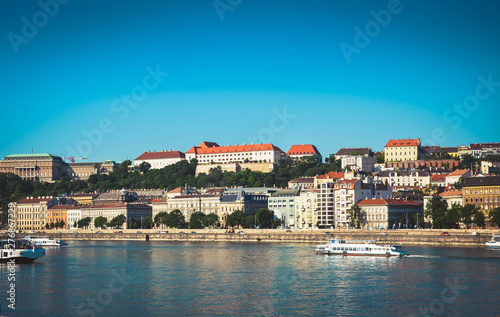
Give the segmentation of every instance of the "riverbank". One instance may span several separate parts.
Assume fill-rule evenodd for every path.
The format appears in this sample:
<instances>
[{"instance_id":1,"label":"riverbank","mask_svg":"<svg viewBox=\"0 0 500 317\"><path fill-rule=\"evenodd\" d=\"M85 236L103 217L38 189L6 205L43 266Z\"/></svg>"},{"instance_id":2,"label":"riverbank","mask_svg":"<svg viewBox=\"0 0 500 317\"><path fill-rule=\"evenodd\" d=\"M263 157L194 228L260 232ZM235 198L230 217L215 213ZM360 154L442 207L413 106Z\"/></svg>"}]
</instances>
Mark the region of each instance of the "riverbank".
<instances>
[{"instance_id":1,"label":"riverbank","mask_svg":"<svg viewBox=\"0 0 500 317\"><path fill-rule=\"evenodd\" d=\"M270 229L249 229L235 230L235 233L228 233L223 229L200 229L196 230L186 229L163 230L151 229L131 229L127 230L102 230L101 232L80 230L76 231L63 230L55 232L51 230L44 233L35 233L30 235L41 235L56 239L73 240L131 240L154 241L213 241L236 242L264 242L275 243L286 242L309 243L321 243L332 237L344 239L367 240L373 240L382 243L396 244L400 242L407 245L442 245L459 246L463 245L482 246L491 239L492 233L499 233L498 230L453 229L447 230L437 229L368 231L360 230L292 230ZM16 237L23 237L30 234L26 233L18 233ZM450 235L442 236L442 232L446 232ZM475 231L479 234L471 234ZM0 235L5 238L5 234Z\"/></svg>"}]
</instances>

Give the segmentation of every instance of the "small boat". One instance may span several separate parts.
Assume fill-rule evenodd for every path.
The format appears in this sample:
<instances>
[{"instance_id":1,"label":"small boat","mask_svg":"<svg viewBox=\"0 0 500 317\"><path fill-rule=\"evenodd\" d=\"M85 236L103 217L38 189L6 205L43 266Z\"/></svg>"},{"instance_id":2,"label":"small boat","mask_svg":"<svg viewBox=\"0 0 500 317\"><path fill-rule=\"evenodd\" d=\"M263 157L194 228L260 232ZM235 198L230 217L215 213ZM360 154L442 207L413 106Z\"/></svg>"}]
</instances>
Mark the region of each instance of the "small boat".
<instances>
[{"instance_id":1,"label":"small boat","mask_svg":"<svg viewBox=\"0 0 500 317\"><path fill-rule=\"evenodd\" d=\"M485 243L489 248L494 249L500 248L500 234L492 234L492 240L489 241Z\"/></svg>"},{"instance_id":2,"label":"small boat","mask_svg":"<svg viewBox=\"0 0 500 317\"><path fill-rule=\"evenodd\" d=\"M32 262L37 259L45 255L45 249L41 248L30 241L25 239L15 240L7 239L9 240L0 240L0 262L21 263L27 263Z\"/></svg>"},{"instance_id":3,"label":"small boat","mask_svg":"<svg viewBox=\"0 0 500 317\"><path fill-rule=\"evenodd\" d=\"M397 256L401 257L409 255L408 251L403 250L401 245L387 245L377 244L372 240L352 240L338 239L329 239L327 244L317 245L315 249L316 254L333 255L358 256Z\"/></svg>"},{"instance_id":4,"label":"small boat","mask_svg":"<svg viewBox=\"0 0 500 317\"><path fill-rule=\"evenodd\" d=\"M62 240L57 240L49 239L48 237L36 236L26 236L25 239L26 239L33 242L38 246L47 247L59 247L63 245L69 245L66 243L61 239Z\"/></svg>"}]
</instances>

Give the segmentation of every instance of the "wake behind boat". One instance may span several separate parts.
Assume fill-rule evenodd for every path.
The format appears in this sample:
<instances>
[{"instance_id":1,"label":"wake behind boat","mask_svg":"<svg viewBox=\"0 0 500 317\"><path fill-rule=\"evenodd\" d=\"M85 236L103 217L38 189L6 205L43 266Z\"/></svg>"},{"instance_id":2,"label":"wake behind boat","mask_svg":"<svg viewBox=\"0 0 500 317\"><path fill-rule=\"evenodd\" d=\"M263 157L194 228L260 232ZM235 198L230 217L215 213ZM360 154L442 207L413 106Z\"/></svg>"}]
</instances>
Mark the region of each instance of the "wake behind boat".
<instances>
[{"instance_id":1,"label":"wake behind boat","mask_svg":"<svg viewBox=\"0 0 500 317\"><path fill-rule=\"evenodd\" d=\"M0 252L0 262L10 262L15 261L15 263L27 263L32 262L37 259L45 255L45 249L44 249L25 239L19 240L10 240L0 240L1 247Z\"/></svg>"},{"instance_id":2,"label":"wake behind boat","mask_svg":"<svg viewBox=\"0 0 500 317\"><path fill-rule=\"evenodd\" d=\"M57 240L49 239L48 237L40 236L27 236L24 238L35 243L35 245L43 247L59 247L63 245L69 245L66 243L61 239L62 240Z\"/></svg>"},{"instance_id":3,"label":"wake behind boat","mask_svg":"<svg viewBox=\"0 0 500 317\"><path fill-rule=\"evenodd\" d=\"M485 243L489 248L494 249L500 248L500 234L493 234L492 236L492 240L489 241Z\"/></svg>"},{"instance_id":4,"label":"wake behind boat","mask_svg":"<svg viewBox=\"0 0 500 317\"><path fill-rule=\"evenodd\" d=\"M410 255L407 251L403 250L401 245L386 245L376 244L375 241L365 240L356 240L334 239L329 239L327 244L317 245L315 249L316 254L333 255L365 256L398 256L400 257Z\"/></svg>"}]
</instances>

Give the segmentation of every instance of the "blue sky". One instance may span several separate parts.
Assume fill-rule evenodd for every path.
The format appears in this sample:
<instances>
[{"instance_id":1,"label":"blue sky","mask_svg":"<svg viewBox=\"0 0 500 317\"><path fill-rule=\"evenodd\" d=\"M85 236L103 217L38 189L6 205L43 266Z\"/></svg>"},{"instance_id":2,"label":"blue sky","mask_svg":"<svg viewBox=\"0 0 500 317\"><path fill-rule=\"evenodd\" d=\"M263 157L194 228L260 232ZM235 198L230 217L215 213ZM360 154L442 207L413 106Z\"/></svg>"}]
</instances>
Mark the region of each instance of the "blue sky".
<instances>
[{"instance_id":1,"label":"blue sky","mask_svg":"<svg viewBox=\"0 0 500 317\"><path fill-rule=\"evenodd\" d=\"M287 151L292 144L313 143L325 157L343 147L369 147L380 151L390 138L420 138L424 144L455 146L475 142L498 142L500 103L499 1L261 1L241 0L193 1L42 1L4 1L0 17L0 55L2 110L0 156L33 152L48 152L63 156L86 156L91 161L134 159L145 151L168 149L185 151L205 140L217 142L221 145L270 142Z\"/></svg>"}]
</instances>

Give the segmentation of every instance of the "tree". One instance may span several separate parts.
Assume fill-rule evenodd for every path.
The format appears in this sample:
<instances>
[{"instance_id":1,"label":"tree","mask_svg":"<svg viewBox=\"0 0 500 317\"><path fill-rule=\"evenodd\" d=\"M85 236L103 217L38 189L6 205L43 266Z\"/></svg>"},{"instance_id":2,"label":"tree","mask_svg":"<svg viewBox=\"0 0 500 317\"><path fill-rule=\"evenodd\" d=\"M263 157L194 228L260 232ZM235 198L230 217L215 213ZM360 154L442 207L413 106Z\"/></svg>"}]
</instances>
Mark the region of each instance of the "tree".
<instances>
[{"instance_id":1,"label":"tree","mask_svg":"<svg viewBox=\"0 0 500 317\"><path fill-rule=\"evenodd\" d=\"M147 172L151 167L151 164L145 161L143 162L139 165L139 170L141 174L143 174Z\"/></svg>"},{"instance_id":2,"label":"tree","mask_svg":"<svg viewBox=\"0 0 500 317\"><path fill-rule=\"evenodd\" d=\"M179 228L185 224L185 218L181 211L178 209L174 209L176 210L173 210L169 213L167 218L166 225L171 228Z\"/></svg>"},{"instance_id":3,"label":"tree","mask_svg":"<svg viewBox=\"0 0 500 317\"><path fill-rule=\"evenodd\" d=\"M498 207L491 210L490 209L489 216L491 225L493 225L500 226L500 207Z\"/></svg>"},{"instance_id":4,"label":"tree","mask_svg":"<svg viewBox=\"0 0 500 317\"><path fill-rule=\"evenodd\" d=\"M475 213L474 219L473 223L478 227L484 227L485 223L485 216L483 212L481 211L479 211Z\"/></svg>"},{"instance_id":5,"label":"tree","mask_svg":"<svg viewBox=\"0 0 500 317\"><path fill-rule=\"evenodd\" d=\"M203 225L206 227L215 227L218 223L219 219L218 215L214 213L211 213L205 216L203 220Z\"/></svg>"},{"instance_id":6,"label":"tree","mask_svg":"<svg viewBox=\"0 0 500 317\"><path fill-rule=\"evenodd\" d=\"M267 208L262 208L257 211L256 218L257 218L257 222L260 228L271 228L272 226L273 221L274 217L274 212L270 210Z\"/></svg>"},{"instance_id":7,"label":"tree","mask_svg":"<svg viewBox=\"0 0 500 317\"><path fill-rule=\"evenodd\" d=\"M168 212L159 212L154 218L154 222L158 227L161 224L166 224L168 216Z\"/></svg>"},{"instance_id":8,"label":"tree","mask_svg":"<svg viewBox=\"0 0 500 317\"><path fill-rule=\"evenodd\" d=\"M385 154L386 153L382 152L378 155L377 155L376 159L376 163L381 164L383 164L385 161Z\"/></svg>"},{"instance_id":9,"label":"tree","mask_svg":"<svg viewBox=\"0 0 500 317\"><path fill-rule=\"evenodd\" d=\"M107 218L102 216L97 217L94 221L94 226L97 228L101 228L106 224L107 220Z\"/></svg>"},{"instance_id":10,"label":"tree","mask_svg":"<svg viewBox=\"0 0 500 317\"><path fill-rule=\"evenodd\" d=\"M45 228L48 229L50 228L50 225L47 223L46 222Z\"/></svg>"},{"instance_id":11,"label":"tree","mask_svg":"<svg viewBox=\"0 0 500 317\"><path fill-rule=\"evenodd\" d=\"M478 206L470 204L466 204L466 205L460 208L460 221L465 224L468 229L473 222L473 221L475 214L480 210Z\"/></svg>"},{"instance_id":12,"label":"tree","mask_svg":"<svg viewBox=\"0 0 500 317\"><path fill-rule=\"evenodd\" d=\"M61 220L59 223L59 227L62 229L64 229L65 224L64 220Z\"/></svg>"},{"instance_id":13,"label":"tree","mask_svg":"<svg viewBox=\"0 0 500 317\"><path fill-rule=\"evenodd\" d=\"M141 227L145 229L150 229L152 226L152 219L149 217L143 217L141 220Z\"/></svg>"},{"instance_id":14,"label":"tree","mask_svg":"<svg viewBox=\"0 0 500 317\"><path fill-rule=\"evenodd\" d=\"M121 214L119 214L111 220L108 224L108 226L113 227L120 227L126 222L126 218L125 215Z\"/></svg>"},{"instance_id":15,"label":"tree","mask_svg":"<svg viewBox=\"0 0 500 317\"><path fill-rule=\"evenodd\" d=\"M55 225L55 223L53 222L50 223L50 228L53 229L54 229Z\"/></svg>"},{"instance_id":16,"label":"tree","mask_svg":"<svg viewBox=\"0 0 500 317\"><path fill-rule=\"evenodd\" d=\"M445 228L446 224L445 214L447 210L447 202L440 200L436 198L432 198L426 205L424 213L425 217L431 218L432 222L432 228Z\"/></svg>"},{"instance_id":17,"label":"tree","mask_svg":"<svg viewBox=\"0 0 500 317\"><path fill-rule=\"evenodd\" d=\"M90 225L91 219L90 217L85 217L87 218L84 218L78 221L78 228L82 228L87 227Z\"/></svg>"},{"instance_id":18,"label":"tree","mask_svg":"<svg viewBox=\"0 0 500 317\"><path fill-rule=\"evenodd\" d=\"M243 211L239 210L235 210L234 212L229 215L228 216L226 222L227 226L231 227L235 227L240 226L243 224L245 218L245 214Z\"/></svg>"},{"instance_id":19,"label":"tree","mask_svg":"<svg viewBox=\"0 0 500 317\"><path fill-rule=\"evenodd\" d=\"M279 218L275 218L273 222L273 227L276 228L280 227L282 224L282 220Z\"/></svg>"},{"instance_id":20,"label":"tree","mask_svg":"<svg viewBox=\"0 0 500 317\"><path fill-rule=\"evenodd\" d=\"M203 212L199 211L197 212L195 212L191 215L189 223L189 228L194 229L199 229L203 228L203 223L204 219L206 216Z\"/></svg>"},{"instance_id":21,"label":"tree","mask_svg":"<svg viewBox=\"0 0 500 317\"><path fill-rule=\"evenodd\" d=\"M453 205L452 208L448 209L445 213L444 217L445 221L444 225L448 228L456 228L458 227L458 223L460 219L460 211L461 207L457 205Z\"/></svg>"},{"instance_id":22,"label":"tree","mask_svg":"<svg viewBox=\"0 0 500 317\"><path fill-rule=\"evenodd\" d=\"M350 213L351 223L351 227L358 228L359 228L360 218L360 214L361 210L359 206L357 205L353 205L348 211L349 215Z\"/></svg>"}]
</instances>

